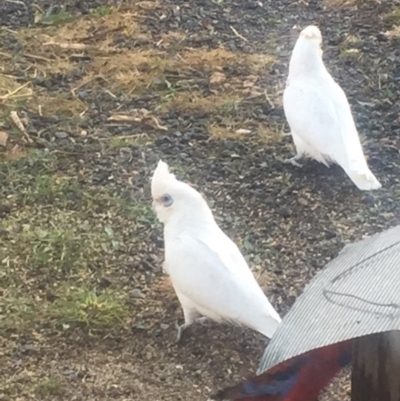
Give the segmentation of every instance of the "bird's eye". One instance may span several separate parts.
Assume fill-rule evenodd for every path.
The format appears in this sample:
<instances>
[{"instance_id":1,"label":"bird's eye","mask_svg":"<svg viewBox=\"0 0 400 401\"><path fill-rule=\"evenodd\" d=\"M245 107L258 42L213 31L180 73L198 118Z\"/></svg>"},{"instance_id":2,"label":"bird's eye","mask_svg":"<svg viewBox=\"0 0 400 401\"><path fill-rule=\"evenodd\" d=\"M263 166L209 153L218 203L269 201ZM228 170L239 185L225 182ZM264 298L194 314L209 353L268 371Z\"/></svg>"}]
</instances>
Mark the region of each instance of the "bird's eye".
<instances>
[{"instance_id":1,"label":"bird's eye","mask_svg":"<svg viewBox=\"0 0 400 401\"><path fill-rule=\"evenodd\" d=\"M167 207L171 206L172 205L174 201L170 195L166 194L164 195L163 195L161 199L164 206Z\"/></svg>"}]
</instances>

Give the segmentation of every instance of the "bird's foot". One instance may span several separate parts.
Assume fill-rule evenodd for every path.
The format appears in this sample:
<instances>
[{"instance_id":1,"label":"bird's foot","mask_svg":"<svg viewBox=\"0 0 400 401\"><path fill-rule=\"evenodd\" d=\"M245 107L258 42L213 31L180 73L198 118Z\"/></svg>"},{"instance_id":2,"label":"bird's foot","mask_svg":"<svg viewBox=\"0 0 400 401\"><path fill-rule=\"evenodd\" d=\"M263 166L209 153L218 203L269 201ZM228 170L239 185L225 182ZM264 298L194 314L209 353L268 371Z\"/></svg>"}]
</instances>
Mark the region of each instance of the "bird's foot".
<instances>
[{"instance_id":1,"label":"bird's foot","mask_svg":"<svg viewBox=\"0 0 400 401\"><path fill-rule=\"evenodd\" d=\"M181 340L183 333L186 329L189 326L185 324L180 325L179 326L178 321L176 321L175 326L177 330L177 342L178 344Z\"/></svg>"},{"instance_id":2,"label":"bird's foot","mask_svg":"<svg viewBox=\"0 0 400 401\"><path fill-rule=\"evenodd\" d=\"M201 317L196 319L196 323L198 323L203 324L207 322L208 318L206 317Z\"/></svg>"},{"instance_id":3,"label":"bird's foot","mask_svg":"<svg viewBox=\"0 0 400 401\"><path fill-rule=\"evenodd\" d=\"M178 324L178 321L176 321L175 324L175 326L178 332L177 333L177 342L180 342L184 331L193 323L187 324L189 323L185 323L181 325ZM201 317L196 319L195 318L195 322L201 324L203 324L208 320L207 317Z\"/></svg>"},{"instance_id":4,"label":"bird's foot","mask_svg":"<svg viewBox=\"0 0 400 401\"><path fill-rule=\"evenodd\" d=\"M282 163L287 164L292 164L294 166L301 168L302 166L301 164L296 161L302 157L298 155L294 156L294 157L282 160Z\"/></svg>"}]
</instances>

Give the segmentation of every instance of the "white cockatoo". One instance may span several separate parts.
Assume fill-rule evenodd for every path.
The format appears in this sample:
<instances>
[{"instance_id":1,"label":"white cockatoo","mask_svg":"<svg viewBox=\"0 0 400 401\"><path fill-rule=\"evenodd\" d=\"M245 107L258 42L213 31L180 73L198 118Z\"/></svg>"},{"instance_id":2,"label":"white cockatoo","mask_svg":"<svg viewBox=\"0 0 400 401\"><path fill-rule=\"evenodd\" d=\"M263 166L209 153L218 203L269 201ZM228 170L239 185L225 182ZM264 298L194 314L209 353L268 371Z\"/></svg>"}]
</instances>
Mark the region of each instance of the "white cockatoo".
<instances>
[{"instance_id":1,"label":"white cockatoo","mask_svg":"<svg viewBox=\"0 0 400 401\"><path fill-rule=\"evenodd\" d=\"M289 67L289 73L283 97L284 110L291 132L296 149L297 155L284 161L300 167L302 166L296 161L304 156L308 156L320 162L329 167L329 163L336 163L341 166L357 187L361 190L368 190L379 189L381 185L369 168L366 161L348 101L344 92L328 72L323 62L321 46L322 38L320 30L315 26L307 26L300 34L293 51Z\"/></svg>"},{"instance_id":2,"label":"white cockatoo","mask_svg":"<svg viewBox=\"0 0 400 401\"><path fill-rule=\"evenodd\" d=\"M158 218L164 225L165 259L163 268L169 275L183 310L185 323L178 327L178 342L184 329L197 320L203 321L207 318L217 322L228 322L249 327L270 338L282 320L261 289L238 248L226 234L218 226L208 205L200 193L187 184L176 179L165 162L160 160L152 178L151 187L153 206Z\"/></svg>"}]
</instances>

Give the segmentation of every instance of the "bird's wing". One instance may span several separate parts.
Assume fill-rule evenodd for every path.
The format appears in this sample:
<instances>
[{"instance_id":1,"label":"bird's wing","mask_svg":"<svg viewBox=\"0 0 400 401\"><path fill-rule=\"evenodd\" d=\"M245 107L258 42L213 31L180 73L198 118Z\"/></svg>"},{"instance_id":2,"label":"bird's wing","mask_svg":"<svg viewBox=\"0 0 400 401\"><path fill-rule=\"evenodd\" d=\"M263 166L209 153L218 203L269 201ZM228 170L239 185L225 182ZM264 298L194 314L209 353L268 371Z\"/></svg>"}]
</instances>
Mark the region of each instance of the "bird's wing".
<instances>
[{"instance_id":1,"label":"bird's wing","mask_svg":"<svg viewBox=\"0 0 400 401\"><path fill-rule=\"evenodd\" d=\"M280 318L260 288L239 250L233 242L221 232L217 230L211 230L207 232L183 233L170 242L166 242L166 258L170 275L176 289L201 308L213 311L224 320L248 325L252 327L257 325L256 320L260 320L260 327L266 314L273 316L280 322Z\"/></svg>"},{"instance_id":2,"label":"bird's wing","mask_svg":"<svg viewBox=\"0 0 400 401\"><path fill-rule=\"evenodd\" d=\"M284 108L286 117L291 128L303 141L331 159L344 167L354 164L360 164L360 158L365 161L358 135L346 96L343 91L328 73L315 78L309 77L301 77L289 80L284 93Z\"/></svg>"}]
</instances>

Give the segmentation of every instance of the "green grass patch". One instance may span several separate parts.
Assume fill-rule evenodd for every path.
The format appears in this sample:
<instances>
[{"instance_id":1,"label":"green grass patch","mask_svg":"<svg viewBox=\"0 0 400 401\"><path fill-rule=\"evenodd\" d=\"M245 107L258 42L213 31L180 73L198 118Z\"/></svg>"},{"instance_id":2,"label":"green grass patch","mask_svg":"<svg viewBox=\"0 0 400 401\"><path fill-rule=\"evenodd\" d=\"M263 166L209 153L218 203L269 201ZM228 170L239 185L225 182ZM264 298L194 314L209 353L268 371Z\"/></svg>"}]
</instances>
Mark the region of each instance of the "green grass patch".
<instances>
[{"instance_id":1,"label":"green grass patch","mask_svg":"<svg viewBox=\"0 0 400 401\"><path fill-rule=\"evenodd\" d=\"M102 5L104 6L100 6L91 10L89 14L90 16L100 18L115 12L115 11L114 7Z\"/></svg>"},{"instance_id":2,"label":"green grass patch","mask_svg":"<svg viewBox=\"0 0 400 401\"><path fill-rule=\"evenodd\" d=\"M2 221L0 226L8 239L0 245L0 254L7 255L5 259L14 275L24 266L24 273L33 277L42 274L50 275L54 279L66 278L80 271L90 271L95 269L96 261L101 261L104 253L111 254L120 250L123 246L123 241L118 232L115 233L111 227L101 221L89 220L81 220L80 212L65 212L53 209L49 215L47 208L38 208L32 217L28 210L16 216L12 215Z\"/></svg>"},{"instance_id":3,"label":"green grass patch","mask_svg":"<svg viewBox=\"0 0 400 401\"><path fill-rule=\"evenodd\" d=\"M17 286L7 290L0 301L0 334L13 333L27 333L41 326L66 329L78 327L87 330L104 330L113 327L125 327L129 311L126 305L126 292L113 288L101 290L84 285L80 286L75 286L68 284L64 284L56 288L52 288L52 293L50 297L39 292L35 295L25 296Z\"/></svg>"},{"instance_id":4,"label":"green grass patch","mask_svg":"<svg viewBox=\"0 0 400 401\"><path fill-rule=\"evenodd\" d=\"M35 9L35 23L39 23L43 25L52 26L57 26L69 23L77 19L79 17L74 16L67 11L66 6L61 6L63 7L57 9L56 5L52 5L45 11L41 10L38 8Z\"/></svg>"},{"instance_id":5,"label":"green grass patch","mask_svg":"<svg viewBox=\"0 0 400 401\"><path fill-rule=\"evenodd\" d=\"M114 181L101 186L92 184L92 176L88 174L84 176L79 176L79 166L59 155L54 155L43 152L33 152L14 160L3 160L0 164L0 210L7 210L0 221L0 231L2 238L0 245L0 333L24 333L39 327L59 327L63 325L97 330L123 325L126 320L125 291L117 279L104 291L99 291L98 284L104 276L118 277L118 269L123 261L130 258L129 246L141 246L148 238L149 229L157 224L149 200L143 199L143 195L135 193L130 186L116 185Z\"/></svg>"},{"instance_id":6,"label":"green grass patch","mask_svg":"<svg viewBox=\"0 0 400 401\"><path fill-rule=\"evenodd\" d=\"M128 310L125 304L125 294L112 289L108 289L103 292L99 293L91 289L70 287L63 293L59 291L60 297L53 303L49 307L48 316L57 324L75 327L84 327L90 329L102 329L119 326L123 326L126 318L128 314Z\"/></svg>"},{"instance_id":7,"label":"green grass patch","mask_svg":"<svg viewBox=\"0 0 400 401\"><path fill-rule=\"evenodd\" d=\"M6 290L2 297L0 299L0 334L4 334L10 331L16 333L23 333L30 329L35 323L37 316L37 309L35 301L30 297L13 288Z\"/></svg>"},{"instance_id":8,"label":"green grass patch","mask_svg":"<svg viewBox=\"0 0 400 401\"><path fill-rule=\"evenodd\" d=\"M116 148L135 147L139 146L148 145L152 143L153 141L146 135L134 135L136 136L128 137L119 136L117 137L111 137L109 142L110 146Z\"/></svg>"},{"instance_id":9,"label":"green grass patch","mask_svg":"<svg viewBox=\"0 0 400 401\"><path fill-rule=\"evenodd\" d=\"M38 381L33 387L33 391L36 397L40 399L53 399L53 397L62 396L65 394L65 389L62 383L58 379L54 378L45 378Z\"/></svg>"},{"instance_id":10,"label":"green grass patch","mask_svg":"<svg viewBox=\"0 0 400 401\"><path fill-rule=\"evenodd\" d=\"M89 248L85 246L85 234L76 232L71 226L59 228L53 227L47 230L41 227L36 227L32 228L29 224L23 225L23 230L20 236L21 244L23 246L31 245L31 255L27 258L32 270L38 270L52 268L50 269L65 273L71 271L73 267L77 265L82 257L83 261L88 256L85 251Z\"/></svg>"},{"instance_id":11,"label":"green grass patch","mask_svg":"<svg viewBox=\"0 0 400 401\"><path fill-rule=\"evenodd\" d=\"M385 15L384 14L384 19L388 24L395 25L400 25L400 8L394 8L394 9Z\"/></svg>"}]
</instances>

